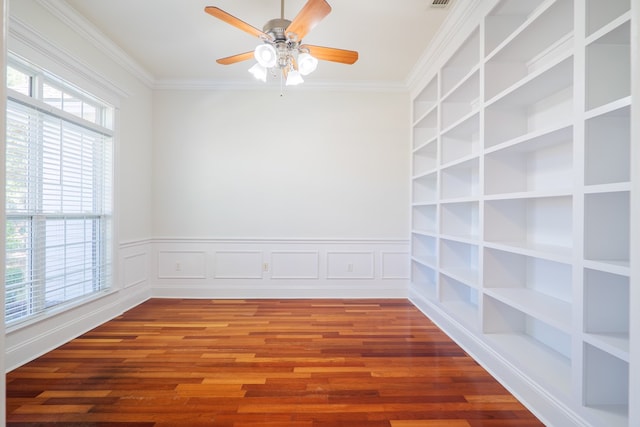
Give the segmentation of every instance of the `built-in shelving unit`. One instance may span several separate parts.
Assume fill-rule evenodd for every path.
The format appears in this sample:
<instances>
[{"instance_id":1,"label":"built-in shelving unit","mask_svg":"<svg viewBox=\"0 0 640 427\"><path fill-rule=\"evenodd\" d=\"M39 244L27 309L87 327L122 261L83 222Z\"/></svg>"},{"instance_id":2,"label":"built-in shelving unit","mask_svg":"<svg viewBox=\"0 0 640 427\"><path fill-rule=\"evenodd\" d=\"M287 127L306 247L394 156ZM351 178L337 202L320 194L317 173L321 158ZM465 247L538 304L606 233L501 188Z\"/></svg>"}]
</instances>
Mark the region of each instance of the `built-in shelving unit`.
<instances>
[{"instance_id":1,"label":"built-in shelving unit","mask_svg":"<svg viewBox=\"0 0 640 427\"><path fill-rule=\"evenodd\" d=\"M637 25L632 18L632 0L489 0L473 2L476 11L466 15L464 25L455 26L441 60L427 67L428 83L413 91L412 220L412 299L464 345L474 348L479 342L491 350L484 363L498 371L506 363L528 387L518 389L518 394L536 404L545 401L538 415L550 425L640 426L640 420L630 420L631 272L634 256L631 249L632 161L631 128L635 116L631 89L640 77L631 73L631 65L640 48L632 36Z\"/></svg>"}]
</instances>

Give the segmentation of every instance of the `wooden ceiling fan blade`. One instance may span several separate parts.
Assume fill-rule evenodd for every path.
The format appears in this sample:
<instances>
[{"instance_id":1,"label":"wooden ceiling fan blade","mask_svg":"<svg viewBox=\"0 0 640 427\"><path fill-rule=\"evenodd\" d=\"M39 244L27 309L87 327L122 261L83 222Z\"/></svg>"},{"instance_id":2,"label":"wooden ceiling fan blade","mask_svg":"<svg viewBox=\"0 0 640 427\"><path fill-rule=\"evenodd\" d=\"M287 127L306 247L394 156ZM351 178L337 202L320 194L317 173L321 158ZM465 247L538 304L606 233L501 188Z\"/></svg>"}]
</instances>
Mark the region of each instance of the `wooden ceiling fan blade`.
<instances>
[{"instance_id":1,"label":"wooden ceiling fan blade","mask_svg":"<svg viewBox=\"0 0 640 427\"><path fill-rule=\"evenodd\" d=\"M320 60L349 64L353 64L357 61L359 56L357 51L348 50L326 47L311 45L301 45L301 49L307 49L312 56Z\"/></svg>"},{"instance_id":2,"label":"wooden ceiling fan blade","mask_svg":"<svg viewBox=\"0 0 640 427\"><path fill-rule=\"evenodd\" d=\"M272 37L260 30L228 13L217 7L211 6L205 7L205 12L249 34L259 38L270 39L271 41Z\"/></svg>"},{"instance_id":3,"label":"wooden ceiling fan blade","mask_svg":"<svg viewBox=\"0 0 640 427\"><path fill-rule=\"evenodd\" d=\"M254 51L249 51L251 52L247 52L223 58L217 59L216 62L223 65L230 65L239 62L251 59L254 57Z\"/></svg>"},{"instance_id":4,"label":"wooden ceiling fan blade","mask_svg":"<svg viewBox=\"0 0 640 427\"><path fill-rule=\"evenodd\" d=\"M331 12L331 6L324 0L309 0L293 20L286 30L286 33L295 33L298 37L298 41L302 40L311 30L316 25Z\"/></svg>"}]
</instances>

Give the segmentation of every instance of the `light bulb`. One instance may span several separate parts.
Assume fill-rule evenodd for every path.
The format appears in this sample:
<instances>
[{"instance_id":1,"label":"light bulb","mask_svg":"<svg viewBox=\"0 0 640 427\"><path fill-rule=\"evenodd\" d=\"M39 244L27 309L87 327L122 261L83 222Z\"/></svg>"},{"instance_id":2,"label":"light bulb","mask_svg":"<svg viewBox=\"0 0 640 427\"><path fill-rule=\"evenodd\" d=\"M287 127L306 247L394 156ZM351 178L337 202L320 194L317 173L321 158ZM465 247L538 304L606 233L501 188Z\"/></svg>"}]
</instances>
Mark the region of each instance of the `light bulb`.
<instances>
[{"instance_id":1,"label":"light bulb","mask_svg":"<svg viewBox=\"0 0 640 427\"><path fill-rule=\"evenodd\" d=\"M266 82L267 75L267 71L266 68L262 67L260 64L256 63L248 70L255 78L262 81L262 82Z\"/></svg>"},{"instance_id":2,"label":"light bulb","mask_svg":"<svg viewBox=\"0 0 640 427\"><path fill-rule=\"evenodd\" d=\"M304 52L298 55L298 69L301 75L305 76L311 73L316 70L319 61L308 53Z\"/></svg>"},{"instance_id":3,"label":"light bulb","mask_svg":"<svg viewBox=\"0 0 640 427\"><path fill-rule=\"evenodd\" d=\"M272 45L264 43L260 45L255 48L254 53L255 58L262 67L266 68L270 68L275 66L277 61L277 54L275 49Z\"/></svg>"},{"instance_id":4,"label":"light bulb","mask_svg":"<svg viewBox=\"0 0 640 427\"><path fill-rule=\"evenodd\" d=\"M299 71L294 69L294 70L289 71L286 81L286 86L294 86L303 83L304 81Z\"/></svg>"}]
</instances>

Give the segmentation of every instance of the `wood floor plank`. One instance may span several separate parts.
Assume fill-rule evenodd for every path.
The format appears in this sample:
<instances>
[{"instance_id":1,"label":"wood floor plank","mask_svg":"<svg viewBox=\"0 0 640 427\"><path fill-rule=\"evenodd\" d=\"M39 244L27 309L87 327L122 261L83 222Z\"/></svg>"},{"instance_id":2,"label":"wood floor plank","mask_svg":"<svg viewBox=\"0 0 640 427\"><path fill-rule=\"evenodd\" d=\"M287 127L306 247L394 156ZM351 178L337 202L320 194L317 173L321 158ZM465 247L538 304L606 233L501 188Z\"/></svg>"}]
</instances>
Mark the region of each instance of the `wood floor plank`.
<instances>
[{"instance_id":1,"label":"wood floor plank","mask_svg":"<svg viewBox=\"0 0 640 427\"><path fill-rule=\"evenodd\" d=\"M522 405L407 300L211 300L152 299L76 339L7 374L7 426L97 426L168 427L173 426L264 427L436 427L535 427L543 425Z\"/></svg>"}]
</instances>

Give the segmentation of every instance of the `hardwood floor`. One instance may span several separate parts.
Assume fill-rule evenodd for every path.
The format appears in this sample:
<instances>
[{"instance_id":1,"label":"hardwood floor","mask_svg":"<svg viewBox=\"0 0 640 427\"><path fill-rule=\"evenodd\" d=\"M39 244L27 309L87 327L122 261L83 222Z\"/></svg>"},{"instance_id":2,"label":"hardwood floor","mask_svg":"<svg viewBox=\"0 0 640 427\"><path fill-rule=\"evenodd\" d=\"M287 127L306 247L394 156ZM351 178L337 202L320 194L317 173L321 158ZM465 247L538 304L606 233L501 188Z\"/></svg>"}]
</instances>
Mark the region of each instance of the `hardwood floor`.
<instances>
[{"instance_id":1,"label":"hardwood floor","mask_svg":"<svg viewBox=\"0 0 640 427\"><path fill-rule=\"evenodd\" d=\"M543 425L496 381L406 300L200 300L152 299L7 375L7 426L115 426L326 427L333 426L364 427L519 427Z\"/></svg>"}]
</instances>

